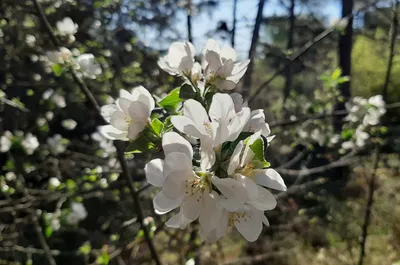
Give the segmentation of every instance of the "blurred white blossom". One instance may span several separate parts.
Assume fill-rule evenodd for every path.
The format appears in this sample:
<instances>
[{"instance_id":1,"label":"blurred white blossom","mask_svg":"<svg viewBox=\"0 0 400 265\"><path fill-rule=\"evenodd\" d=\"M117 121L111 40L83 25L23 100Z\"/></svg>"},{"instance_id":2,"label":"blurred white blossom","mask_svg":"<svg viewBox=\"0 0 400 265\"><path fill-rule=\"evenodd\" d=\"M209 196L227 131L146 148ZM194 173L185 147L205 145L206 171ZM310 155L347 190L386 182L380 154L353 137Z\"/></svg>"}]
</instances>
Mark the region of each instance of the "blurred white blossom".
<instances>
[{"instance_id":1,"label":"blurred white blossom","mask_svg":"<svg viewBox=\"0 0 400 265\"><path fill-rule=\"evenodd\" d=\"M24 138L21 144L28 155L34 154L32 153L39 147L39 143L37 138L31 133L27 133Z\"/></svg>"},{"instance_id":2,"label":"blurred white blossom","mask_svg":"<svg viewBox=\"0 0 400 265\"><path fill-rule=\"evenodd\" d=\"M57 30L60 34L65 36L69 35L73 35L77 32L78 28L78 25L72 21L72 19L68 17L67 17L62 20L57 22L56 25Z\"/></svg>"},{"instance_id":3,"label":"blurred white blossom","mask_svg":"<svg viewBox=\"0 0 400 265\"><path fill-rule=\"evenodd\" d=\"M71 225L75 225L79 223L81 221L85 219L86 219L87 215L88 215L86 210L83 204L82 203L74 202L71 205L71 211L68 215L66 219L67 223Z\"/></svg>"},{"instance_id":4,"label":"blurred white blossom","mask_svg":"<svg viewBox=\"0 0 400 265\"><path fill-rule=\"evenodd\" d=\"M71 119L67 119L62 121L62 125L65 129L70 130L74 130L77 125L77 122L75 120Z\"/></svg>"}]
</instances>

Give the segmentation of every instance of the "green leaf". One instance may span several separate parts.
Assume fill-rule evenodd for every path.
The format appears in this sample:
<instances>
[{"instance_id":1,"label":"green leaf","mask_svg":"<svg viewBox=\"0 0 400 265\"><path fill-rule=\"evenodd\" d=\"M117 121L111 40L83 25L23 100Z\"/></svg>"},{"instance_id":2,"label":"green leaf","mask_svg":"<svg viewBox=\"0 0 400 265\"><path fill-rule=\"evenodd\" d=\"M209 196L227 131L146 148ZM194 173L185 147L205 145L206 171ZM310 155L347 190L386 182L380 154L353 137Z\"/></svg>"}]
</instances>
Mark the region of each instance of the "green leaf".
<instances>
[{"instance_id":1,"label":"green leaf","mask_svg":"<svg viewBox=\"0 0 400 265\"><path fill-rule=\"evenodd\" d=\"M179 96L180 92L180 88L175 88L177 89L172 90L167 96L158 103L160 106L165 108L167 107L171 107L175 108L177 105L177 104L181 102L182 100Z\"/></svg>"},{"instance_id":2,"label":"green leaf","mask_svg":"<svg viewBox=\"0 0 400 265\"><path fill-rule=\"evenodd\" d=\"M125 151L126 154L135 154L140 153L151 152L157 149L157 144L150 140L144 135L146 134L142 134L141 136L134 141L129 144Z\"/></svg>"},{"instance_id":3,"label":"green leaf","mask_svg":"<svg viewBox=\"0 0 400 265\"><path fill-rule=\"evenodd\" d=\"M340 84L345 83L350 81L350 77L346 76L343 76L337 79L337 83Z\"/></svg>"},{"instance_id":4,"label":"green leaf","mask_svg":"<svg viewBox=\"0 0 400 265\"><path fill-rule=\"evenodd\" d=\"M341 76L342 72L343 71L339 68L336 68L332 74L332 80L336 80Z\"/></svg>"},{"instance_id":5,"label":"green leaf","mask_svg":"<svg viewBox=\"0 0 400 265\"><path fill-rule=\"evenodd\" d=\"M345 129L343 130L342 130L341 134L341 138L344 140L349 140L353 137L355 130L353 129Z\"/></svg>"},{"instance_id":6,"label":"green leaf","mask_svg":"<svg viewBox=\"0 0 400 265\"><path fill-rule=\"evenodd\" d=\"M160 137L161 135L162 130L163 132L164 125L158 118L154 118L151 123L151 127L156 135Z\"/></svg>"},{"instance_id":7,"label":"green leaf","mask_svg":"<svg viewBox=\"0 0 400 265\"><path fill-rule=\"evenodd\" d=\"M196 93L191 85L187 84L184 84L180 89L179 97L182 99L188 99L195 98L196 94Z\"/></svg>"},{"instance_id":8,"label":"green leaf","mask_svg":"<svg viewBox=\"0 0 400 265\"><path fill-rule=\"evenodd\" d=\"M61 76L62 72L63 74L63 69L62 65L58 64L53 64L52 67L53 72L57 77Z\"/></svg>"},{"instance_id":9,"label":"green leaf","mask_svg":"<svg viewBox=\"0 0 400 265\"><path fill-rule=\"evenodd\" d=\"M108 265L110 260L109 254L107 252L103 252L101 256L97 257L96 262L98 264L104 265Z\"/></svg>"},{"instance_id":10,"label":"green leaf","mask_svg":"<svg viewBox=\"0 0 400 265\"><path fill-rule=\"evenodd\" d=\"M45 236L48 238L52 235L53 231L52 227L49 225L47 227L46 225L45 232Z\"/></svg>"},{"instance_id":11,"label":"green leaf","mask_svg":"<svg viewBox=\"0 0 400 265\"><path fill-rule=\"evenodd\" d=\"M86 242L79 248L79 252L85 255L88 255L92 249L92 247L90 243L91 242Z\"/></svg>"},{"instance_id":12,"label":"green leaf","mask_svg":"<svg viewBox=\"0 0 400 265\"><path fill-rule=\"evenodd\" d=\"M255 157L260 161L264 161L264 143L262 139L263 138L259 138L253 142L250 146L250 149L255 153Z\"/></svg>"}]
</instances>

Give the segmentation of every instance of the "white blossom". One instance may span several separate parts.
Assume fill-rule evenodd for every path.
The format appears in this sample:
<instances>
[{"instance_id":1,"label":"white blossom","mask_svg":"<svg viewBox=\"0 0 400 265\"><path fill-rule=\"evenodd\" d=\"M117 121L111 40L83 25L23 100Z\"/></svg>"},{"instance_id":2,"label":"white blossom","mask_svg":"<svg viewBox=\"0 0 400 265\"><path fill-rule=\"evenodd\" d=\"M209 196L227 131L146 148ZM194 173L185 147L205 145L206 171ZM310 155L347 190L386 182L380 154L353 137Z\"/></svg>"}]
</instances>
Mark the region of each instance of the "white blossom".
<instances>
[{"instance_id":1,"label":"white blossom","mask_svg":"<svg viewBox=\"0 0 400 265\"><path fill-rule=\"evenodd\" d=\"M62 47L58 49L60 50L50 51L46 52L46 55L50 63L56 64L60 64L67 63L72 61L72 55L71 51L68 48Z\"/></svg>"},{"instance_id":2,"label":"white blossom","mask_svg":"<svg viewBox=\"0 0 400 265\"><path fill-rule=\"evenodd\" d=\"M0 151L3 153L8 152L12 145L12 134L8 131L6 131L0 138Z\"/></svg>"},{"instance_id":3,"label":"white blossom","mask_svg":"<svg viewBox=\"0 0 400 265\"><path fill-rule=\"evenodd\" d=\"M236 86L245 73L249 64L250 60L246 60L242 62L235 63L237 58L236 52L233 48L229 47L225 47L221 49L216 41L210 38L207 42L205 47L202 52L203 56L202 67L204 71L205 81L206 83L213 84L220 89L225 90L233 90Z\"/></svg>"},{"instance_id":4,"label":"white blossom","mask_svg":"<svg viewBox=\"0 0 400 265\"><path fill-rule=\"evenodd\" d=\"M116 99L116 104L111 104L103 106L101 110L102 115L106 121L110 123L110 125L100 126L100 132L107 138L113 140L122 140L124 141L136 139L148 123L151 113L155 106L154 100L148 90L141 86L134 88L131 93L125 90L120 90L120 98Z\"/></svg>"},{"instance_id":5,"label":"white blossom","mask_svg":"<svg viewBox=\"0 0 400 265\"><path fill-rule=\"evenodd\" d=\"M197 101L190 99L186 101L183 106L183 116L172 116L171 121L175 128L181 132L200 139L202 152L202 164L205 168L214 163L215 159L215 149L219 148L221 144L227 141L233 141L239 136L250 117L250 109L244 106L241 111L237 113L235 112L234 105L232 98L226 94L216 93L213 97L208 114L202 105Z\"/></svg>"},{"instance_id":6,"label":"white blossom","mask_svg":"<svg viewBox=\"0 0 400 265\"><path fill-rule=\"evenodd\" d=\"M159 214L164 214L176 208L180 207L180 211L169 219L165 225L176 228L184 228L191 222L199 218L199 221L202 227L207 227L210 225L209 221L213 219L218 212L216 209L216 198L217 194L211 190L211 184L205 169L200 168L194 171L192 163L193 155L193 149L189 142L175 132L169 132L163 135L162 145L165 155L165 160L157 159L152 160L146 165L145 169L147 181L154 186L162 188L160 192L155 196L153 202L155 210Z\"/></svg>"},{"instance_id":7,"label":"white blossom","mask_svg":"<svg viewBox=\"0 0 400 265\"><path fill-rule=\"evenodd\" d=\"M250 61L246 60L242 62L236 62L236 52L233 48L229 47L220 48L216 41L210 38L207 42L205 47L202 51L202 57L201 64L195 61L195 47L189 42L174 42L170 47L166 56L159 59L158 65L165 71L172 75L177 75L181 76L195 84L196 84L200 81L204 83L206 88L214 86L221 90L230 90L234 89L246 71Z\"/></svg>"},{"instance_id":8,"label":"white blossom","mask_svg":"<svg viewBox=\"0 0 400 265\"><path fill-rule=\"evenodd\" d=\"M68 224L72 225L76 225L77 224L81 221L87 218L87 212L83 204L82 203L74 202L71 205L71 211L68 215L66 219Z\"/></svg>"},{"instance_id":9,"label":"white blossom","mask_svg":"<svg viewBox=\"0 0 400 265\"><path fill-rule=\"evenodd\" d=\"M50 152L55 155L62 153L66 150L68 144L68 140L67 139L63 139L61 135L57 134L54 135L54 136L47 138L47 143L49 147Z\"/></svg>"},{"instance_id":10,"label":"white blossom","mask_svg":"<svg viewBox=\"0 0 400 265\"><path fill-rule=\"evenodd\" d=\"M8 181L12 181L16 179L16 174L14 172L10 171L11 172L7 172L5 175L6 180Z\"/></svg>"},{"instance_id":11,"label":"white blossom","mask_svg":"<svg viewBox=\"0 0 400 265\"><path fill-rule=\"evenodd\" d=\"M99 64L97 64L94 60L94 55L92 54L82 54L77 57L77 62L79 66L80 71L84 74L83 75L89 78L94 79L96 78L96 76L102 73L102 69Z\"/></svg>"},{"instance_id":12,"label":"white blossom","mask_svg":"<svg viewBox=\"0 0 400 265\"><path fill-rule=\"evenodd\" d=\"M77 122L75 120L71 119L67 119L62 121L62 125L65 129L70 130L74 130L77 125Z\"/></svg>"},{"instance_id":13,"label":"white blossom","mask_svg":"<svg viewBox=\"0 0 400 265\"><path fill-rule=\"evenodd\" d=\"M56 24L57 30L60 34L65 36L69 35L73 35L77 32L78 28L78 25L72 21L72 19L68 17L67 17L62 20L57 22Z\"/></svg>"},{"instance_id":14,"label":"white blossom","mask_svg":"<svg viewBox=\"0 0 400 265\"><path fill-rule=\"evenodd\" d=\"M28 155L34 154L32 153L39 147L39 143L37 138L31 133L27 133L21 143L24 149Z\"/></svg>"},{"instance_id":15,"label":"white blossom","mask_svg":"<svg viewBox=\"0 0 400 265\"><path fill-rule=\"evenodd\" d=\"M103 136L101 133L96 132L92 134L91 137L93 140L98 142L99 146L104 152L103 153L103 157L107 157L108 156L116 151L115 147L111 141Z\"/></svg>"},{"instance_id":16,"label":"white blossom","mask_svg":"<svg viewBox=\"0 0 400 265\"><path fill-rule=\"evenodd\" d=\"M54 177L53 177L49 179L49 187L55 188L59 187L61 183L58 178Z\"/></svg>"}]
</instances>

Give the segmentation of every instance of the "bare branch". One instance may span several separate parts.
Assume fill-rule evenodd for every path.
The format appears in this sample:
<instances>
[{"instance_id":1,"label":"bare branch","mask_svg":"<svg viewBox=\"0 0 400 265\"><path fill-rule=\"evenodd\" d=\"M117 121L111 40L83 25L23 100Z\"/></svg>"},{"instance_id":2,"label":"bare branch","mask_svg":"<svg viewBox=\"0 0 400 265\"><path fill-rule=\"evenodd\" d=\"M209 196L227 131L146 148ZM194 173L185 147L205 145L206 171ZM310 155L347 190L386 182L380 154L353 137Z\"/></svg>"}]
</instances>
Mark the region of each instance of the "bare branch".
<instances>
[{"instance_id":1,"label":"bare branch","mask_svg":"<svg viewBox=\"0 0 400 265\"><path fill-rule=\"evenodd\" d=\"M135 187L129 171L125 157L123 144L116 141L114 141L114 144L117 149L117 156L122 168L122 174L128 183L132 198L135 205L136 213L141 224L145 239L153 258L157 265L161 265L161 262L156 251L148 230L144 223L144 218L141 206L139 200L139 196ZM94 110L97 111L98 116L101 117L101 110L99 105L93 95L84 82L79 76L75 70L71 68L71 72L75 82L78 84L81 90L84 94ZM60 44L54 33L40 4L37 0L33 0L35 6L42 22L45 26L50 36L54 46L58 49L60 46Z\"/></svg>"}]
</instances>

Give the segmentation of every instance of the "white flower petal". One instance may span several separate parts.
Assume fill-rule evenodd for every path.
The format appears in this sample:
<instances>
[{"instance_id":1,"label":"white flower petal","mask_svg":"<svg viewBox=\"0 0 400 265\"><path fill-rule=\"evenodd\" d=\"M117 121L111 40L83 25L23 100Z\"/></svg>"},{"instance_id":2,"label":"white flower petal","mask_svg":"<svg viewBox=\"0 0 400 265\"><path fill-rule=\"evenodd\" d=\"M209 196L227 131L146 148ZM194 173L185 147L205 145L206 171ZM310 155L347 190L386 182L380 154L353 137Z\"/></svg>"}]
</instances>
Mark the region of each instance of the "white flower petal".
<instances>
[{"instance_id":1,"label":"white flower petal","mask_svg":"<svg viewBox=\"0 0 400 265\"><path fill-rule=\"evenodd\" d=\"M129 112L131 119L132 117L133 122L135 122L139 120L142 121L146 121L149 119L151 112L151 111L149 108L149 106L140 101L135 101L131 103L129 107Z\"/></svg>"},{"instance_id":2,"label":"white flower petal","mask_svg":"<svg viewBox=\"0 0 400 265\"><path fill-rule=\"evenodd\" d=\"M199 192L194 194L189 197L186 197L182 204L181 208L182 210L182 214L189 220L196 220L199 216L202 202L202 198L203 194Z\"/></svg>"},{"instance_id":3,"label":"white flower petal","mask_svg":"<svg viewBox=\"0 0 400 265\"><path fill-rule=\"evenodd\" d=\"M252 242L256 241L261 233L262 229L262 222L259 218L255 218L255 216L250 214L245 214L244 216L240 214L239 214L237 219L236 217L234 224L237 229L243 236L247 241Z\"/></svg>"},{"instance_id":4,"label":"white flower petal","mask_svg":"<svg viewBox=\"0 0 400 265\"><path fill-rule=\"evenodd\" d=\"M228 120L232 118L236 115L236 113L234 109L234 104L232 98L227 94L217 93L213 96L209 111L209 115L210 117L213 121Z\"/></svg>"},{"instance_id":5,"label":"white flower petal","mask_svg":"<svg viewBox=\"0 0 400 265\"><path fill-rule=\"evenodd\" d=\"M144 129L146 127L147 121L143 121L139 120L140 121L133 122L129 125L128 130L127 136L130 140L134 140L139 137L139 135Z\"/></svg>"},{"instance_id":6,"label":"white flower petal","mask_svg":"<svg viewBox=\"0 0 400 265\"><path fill-rule=\"evenodd\" d=\"M270 168L262 170L256 171L257 172L253 177L256 183L263 186L277 190L284 191L288 190L284 182L284 181L280 175L277 171L271 168Z\"/></svg>"},{"instance_id":7,"label":"white flower petal","mask_svg":"<svg viewBox=\"0 0 400 265\"><path fill-rule=\"evenodd\" d=\"M160 187L164 184L165 178L163 174L164 161L160 159L154 159L147 163L144 169L147 181L151 184L155 186Z\"/></svg>"},{"instance_id":8,"label":"white flower petal","mask_svg":"<svg viewBox=\"0 0 400 265\"><path fill-rule=\"evenodd\" d=\"M164 214L176 208L181 204L183 197L184 196L177 197L172 199L164 195L162 191L161 191L154 197L153 201L153 205L155 210L157 214Z\"/></svg>"},{"instance_id":9,"label":"white flower petal","mask_svg":"<svg viewBox=\"0 0 400 265\"><path fill-rule=\"evenodd\" d=\"M184 138L177 133L173 132L168 132L163 135L162 142L162 144L165 156L166 155L167 155L174 152L183 153L187 155L189 159L193 159L193 150L191 144Z\"/></svg>"},{"instance_id":10,"label":"white flower petal","mask_svg":"<svg viewBox=\"0 0 400 265\"><path fill-rule=\"evenodd\" d=\"M206 132L202 128L198 128L194 121L189 118L185 116L172 116L171 118L171 122L176 129L185 134L199 138L203 138L204 137Z\"/></svg>"},{"instance_id":11,"label":"white flower petal","mask_svg":"<svg viewBox=\"0 0 400 265\"><path fill-rule=\"evenodd\" d=\"M252 199L249 203L257 209L262 211L271 210L275 208L277 204L276 200L272 193L266 189L262 187L257 185L257 198L253 200Z\"/></svg>"},{"instance_id":12,"label":"white flower petal","mask_svg":"<svg viewBox=\"0 0 400 265\"><path fill-rule=\"evenodd\" d=\"M114 126L116 128L122 131L127 131L129 126L129 124L126 119L126 115L121 111L118 110L113 113L110 120L110 124Z\"/></svg>"},{"instance_id":13,"label":"white flower petal","mask_svg":"<svg viewBox=\"0 0 400 265\"><path fill-rule=\"evenodd\" d=\"M118 107L114 104L108 104L110 105L105 105L101 107L101 114L103 117L105 121L110 122L111 117L114 112L118 110Z\"/></svg>"},{"instance_id":14,"label":"white flower petal","mask_svg":"<svg viewBox=\"0 0 400 265\"><path fill-rule=\"evenodd\" d=\"M215 176L214 175L211 179L212 182L225 197L229 199L238 201L239 202L245 202L247 199L247 193L245 188L244 187L240 182L236 180L231 178L227 178L221 179Z\"/></svg>"},{"instance_id":15,"label":"white flower petal","mask_svg":"<svg viewBox=\"0 0 400 265\"><path fill-rule=\"evenodd\" d=\"M122 131L118 129L111 125L104 125L106 126L101 126L99 127L99 131L102 135L108 139L115 140L117 140L128 141L127 134L127 132L126 131Z\"/></svg>"},{"instance_id":16,"label":"white flower petal","mask_svg":"<svg viewBox=\"0 0 400 265\"><path fill-rule=\"evenodd\" d=\"M139 101L142 102L147 105L149 110L151 111L153 110L155 106L155 102L152 96L148 90L142 86L137 86L139 87L135 87L132 91L132 96Z\"/></svg>"},{"instance_id":17,"label":"white flower petal","mask_svg":"<svg viewBox=\"0 0 400 265\"><path fill-rule=\"evenodd\" d=\"M228 175L232 175L233 172L237 169L240 164L240 156L244 145L244 141L240 141L235 148L233 153L230 159L229 165L227 171Z\"/></svg>"}]
</instances>

